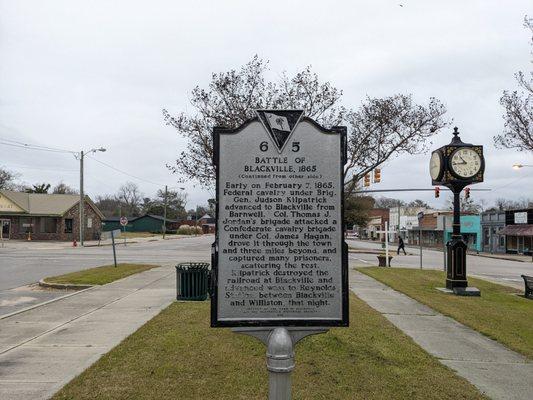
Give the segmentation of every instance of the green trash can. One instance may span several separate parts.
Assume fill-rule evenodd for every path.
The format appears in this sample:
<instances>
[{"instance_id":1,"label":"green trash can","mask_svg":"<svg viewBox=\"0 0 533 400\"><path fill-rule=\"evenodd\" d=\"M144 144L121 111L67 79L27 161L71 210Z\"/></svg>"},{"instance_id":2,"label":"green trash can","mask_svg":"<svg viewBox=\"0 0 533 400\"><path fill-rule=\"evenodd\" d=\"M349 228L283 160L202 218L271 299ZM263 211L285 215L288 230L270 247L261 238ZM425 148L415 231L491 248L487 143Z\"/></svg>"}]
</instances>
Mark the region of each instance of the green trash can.
<instances>
[{"instance_id":1,"label":"green trash can","mask_svg":"<svg viewBox=\"0 0 533 400\"><path fill-rule=\"evenodd\" d=\"M203 301L207 299L208 295L208 283L210 271L210 263L201 263L189 262L187 263L181 263L176 266L176 284L177 294L176 299L182 301Z\"/></svg>"}]
</instances>

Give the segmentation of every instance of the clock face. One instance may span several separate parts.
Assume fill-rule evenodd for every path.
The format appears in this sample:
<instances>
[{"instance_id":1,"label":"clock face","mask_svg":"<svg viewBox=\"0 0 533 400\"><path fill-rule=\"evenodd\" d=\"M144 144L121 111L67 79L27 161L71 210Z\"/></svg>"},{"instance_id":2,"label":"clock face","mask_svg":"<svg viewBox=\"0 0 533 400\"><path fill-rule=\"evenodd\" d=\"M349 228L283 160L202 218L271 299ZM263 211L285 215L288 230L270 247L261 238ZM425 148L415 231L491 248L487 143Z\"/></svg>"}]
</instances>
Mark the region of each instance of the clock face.
<instances>
[{"instance_id":1,"label":"clock face","mask_svg":"<svg viewBox=\"0 0 533 400\"><path fill-rule=\"evenodd\" d=\"M436 151L432 153L430 160L430 175L433 180L437 180L439 177L441 172L442 162L442 158L439 152Z\"/></svg>"},{"instance_id":2,"label":"clock face","mask_svg":"<svg viewBox=\"0 0 533 400\"><path fill-rule=\"evenodd\" d=\"M462 178L468 178L472 177L477 174L480 170L482 166L482 161L480 155L473 149L468 147L464 147L458 149L453 152L450 158L450 166L453 172L458 176Z\"/></svg>"}]
</instances>

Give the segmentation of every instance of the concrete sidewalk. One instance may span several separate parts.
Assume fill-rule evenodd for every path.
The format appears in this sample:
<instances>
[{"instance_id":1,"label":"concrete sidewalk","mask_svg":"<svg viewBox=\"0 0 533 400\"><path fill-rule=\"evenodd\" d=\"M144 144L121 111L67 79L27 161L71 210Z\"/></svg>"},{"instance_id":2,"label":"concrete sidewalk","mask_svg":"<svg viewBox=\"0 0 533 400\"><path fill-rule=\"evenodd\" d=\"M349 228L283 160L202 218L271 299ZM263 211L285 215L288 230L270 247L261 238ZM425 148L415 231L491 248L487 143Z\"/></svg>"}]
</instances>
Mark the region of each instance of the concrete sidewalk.
<instances>
[{"instance_id":1,"label":"concrete sidewalk","mask_svg":"<svg viewBox=\"0 0 533 400\"><path fill-rule=\"evenodd\" d=\"M530 399L533 392L533 364L525 357L484 336L469 328L398 292L368 276L351 269L350 274L350 289L360 298L373 308L381 313L391 322L410 337L427 352L438 358L440 362L454 370L458 374L473 384L482 392L492 399L519 400Z\"/></svg>"},{"instance_id":2,"label":"concrete sidewalk","mask_svg":"<svg viewBox=\"0 0 533 400\"><path fill-rule=\"evenodd\" d=\"M159 267L112 283L101 287L96 287L75 295L0 320L0 400L23 400L47 399L68 382L84 370L172 302L175 296L175 286L174 271L172 267Z\"/></svg>"}]
</instances>

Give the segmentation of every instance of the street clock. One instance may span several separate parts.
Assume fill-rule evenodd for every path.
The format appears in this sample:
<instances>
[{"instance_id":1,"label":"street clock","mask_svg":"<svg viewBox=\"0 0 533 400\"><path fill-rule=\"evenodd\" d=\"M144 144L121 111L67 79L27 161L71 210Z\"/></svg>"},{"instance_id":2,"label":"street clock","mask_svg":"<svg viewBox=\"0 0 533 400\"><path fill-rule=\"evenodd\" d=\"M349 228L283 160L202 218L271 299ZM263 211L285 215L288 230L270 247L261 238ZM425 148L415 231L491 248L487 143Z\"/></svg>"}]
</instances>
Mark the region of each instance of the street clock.
<instances>
[{"instance_id":1,"label":"street clock","mask_svg":"<svg viewBox=\"0 0 533 400\"><path fill-rule=\"evenodd\" d=\"M462 238L460 230L460 193L467 185L483 182L485 163L483 155L483 147L462 142L459 136L458 128L456 126L453 133L454 137L450 143L432 152L430 160L429 170L433 185L442 185L448 187L453 193L453 232L450 241L446 243L447 253L447 270L446 287L455 294L480 296L478 289L468 287L466 271L466 261L467 245Z\"/></svg>"},{"instance_id":2,"label":"street clock","mask_svg":"<svg viewBox=\"0 0 533 400\"><path fill-rule=\"evenodd\" d=\"M466 186L475 183L483 182L483 177L485 165L483 154L483 146L469 144L463 143L459 137L458 127L453 131L454 137L450 143L432 152L430 163L430 174L433 185L441 185L461 190Z\"/></svg>"}]
</instances>

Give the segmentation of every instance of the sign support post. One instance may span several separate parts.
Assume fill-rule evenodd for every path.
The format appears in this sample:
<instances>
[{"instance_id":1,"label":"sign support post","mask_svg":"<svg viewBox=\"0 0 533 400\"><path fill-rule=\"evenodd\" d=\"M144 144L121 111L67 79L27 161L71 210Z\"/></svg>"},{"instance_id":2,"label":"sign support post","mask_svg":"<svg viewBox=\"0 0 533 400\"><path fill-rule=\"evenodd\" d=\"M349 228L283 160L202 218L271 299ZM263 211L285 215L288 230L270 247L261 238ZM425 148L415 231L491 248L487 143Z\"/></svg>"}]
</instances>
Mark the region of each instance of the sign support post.
<instances>
[{"instance_id":1,"label":"sign support post","mask_svg":"<svg viewBox=\"0 0 533 400\"><path fill-rule=\"evenodd\" d=\"M122 216L120 219L120 224L123 228L124 240L124 246L126 246L126 234L125 236L126 231L126 227L128 223L128 218L126 216Z\"/></svg>"},{"instance_id":2,"label":"sign support post","mask_svg":"<svg viewBox=\"0 0 533 400\"><path fill-rule=\"evenodd\" d=\"M114 231L111 231L112 246L113 250L114 265L115 269L117 266L116 251L115 244Z\"/></svg>"},{"instance_id":3,"label":"sign support post","mask_svg":"<svg viewBox=\"0 0 533 400\"><path fill-rule=\"evenodd\" d=\"M297 342L306 337L315 334L326 333L329 329L320 327L298 328L275 327L271 328L233 328L232 331L238 334L245 334L257 338L267 346L266 359L266 363L269 376L269 400L291 400L291 376L292 372L295 367L295 356L294 349Z\"/></svg>"},{"instance_id":4,"label":"sign support post","mask_svg":"<svg viewBox=\"0 0 533 400\"><path fill-rule=\"evenodd\" d=\"M389 226L387 220L385 223L385 243L386 261L386 267L390 267L389 256Z\"/></svg>"},{"instance_id":5,"label":"sign support post","mask_svg":"<svg viewBox=\"0 0 533 400\"><path fill-rule=\"evenodd\" d=\"M420 262L420 269L423 269L423 264L422 260L423 255L422 250L423 252L422 243L422 225L421 227L422 220L424 217L424 213L421 211L417 214L419 226L419 242Z\"/></svg>"}]
</instances>

